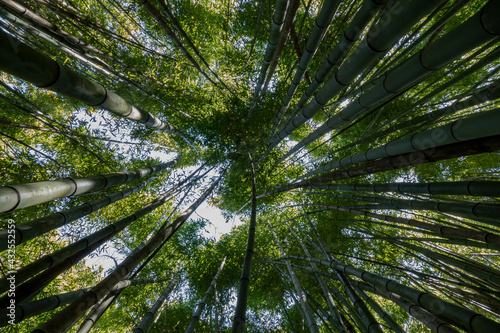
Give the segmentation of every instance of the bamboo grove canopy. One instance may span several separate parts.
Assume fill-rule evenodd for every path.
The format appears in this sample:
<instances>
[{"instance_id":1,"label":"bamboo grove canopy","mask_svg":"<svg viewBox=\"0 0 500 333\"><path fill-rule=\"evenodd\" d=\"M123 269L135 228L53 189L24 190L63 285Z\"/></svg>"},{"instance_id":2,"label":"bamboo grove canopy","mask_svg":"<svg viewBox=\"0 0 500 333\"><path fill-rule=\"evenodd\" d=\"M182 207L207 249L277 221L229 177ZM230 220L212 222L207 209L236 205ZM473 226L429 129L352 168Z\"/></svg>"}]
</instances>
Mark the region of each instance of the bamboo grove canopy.
<instances>
[{"instance_id":1,"label":"bamboo grove canopy","mask_svg":"<svg viewBox=\"0 0 500 333\"><path fill-rule=\"evenodd\" d=\"M389 332L500 332L500 0L225 0L0 0L0 325L2 332ZM220 209L223 219L201 212L206 205Z\"/></svg>"}]
</instances>

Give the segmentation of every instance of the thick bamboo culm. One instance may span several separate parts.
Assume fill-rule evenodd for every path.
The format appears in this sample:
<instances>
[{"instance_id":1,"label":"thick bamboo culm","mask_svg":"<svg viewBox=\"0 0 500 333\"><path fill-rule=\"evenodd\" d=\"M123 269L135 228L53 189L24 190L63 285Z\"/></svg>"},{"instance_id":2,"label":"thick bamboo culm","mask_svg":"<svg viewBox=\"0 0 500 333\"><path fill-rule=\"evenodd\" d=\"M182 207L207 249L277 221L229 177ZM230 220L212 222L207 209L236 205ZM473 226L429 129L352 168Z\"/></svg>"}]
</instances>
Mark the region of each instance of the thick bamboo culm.
<instances>
[{"instance_id":1,"label":"thick bamboo culm","mask_svg":"<svg viewBox=\"0 0 500 333\"><path fill-rule=\"evenodd\" d=\"M354 50L351 57L346 59L340 67L316 94L311 102L305 106L292 120L284 124L276 135L270 140L270 148L274 147L286 137L311 118L325 105L335 96L353 81L359 74L367 68L375 65L380 57L386 53L413 25L439 5L440 1L432 1L428 0L415 2L410 0L401 0L398 13L386 13L390 16L387 25L377 24L369 31L376 31L377 33L369 32L358 48Z\"/></svg>"},{"instance_id":2,"label":"thick bamboo culm","mask_svg":"<svg viewBox=\"0 0 500 333\"><path fill-rule=\"evenodd\" d=\"M304 178L320 173L365 162L381 159L386 157L409 153L425 149L431 149L436 147L458 142L485 137L492 136L500 134L500 126L497 126L500 121L500 109L496 109L490 111L480 112L460 120L455 121L450 123L390 142L386 144L327 164L304 175Z\"/></svg>"},{"instance_id":3,"label":"thick bamboo culm","mask_svg":"<svg viewBox=\"0 0 500 333\"><path fill-rule=\"evenodd\" d=\"M169 162L150 167L127 171L101 175L97 175L83 178L72 178L70 177L58 180L15 185L0 187L0 212L4 212L27 207L50 201L59 198L97 191L144 177L165 169L173 165L176 161Z\"/></svg>"},{"instance_id":4,"label":"thick bamboo culm","mask_svg":"<svg viewBox=\"0 0 500 333\"><path fill-rule=\"evenodd\" d=\"M500 330L500 325L492 320L482 315L443 300L429 293L419 291L413 288L405 286L393 280L385 278L351 266L326 260L314 258L310 259L305 257L288 256L287 259L296 259L316 262L347 274L355 276L367 283L373 284L376 288L397 294L418 305L431 313L435 314L438 312L439 317L444 319L451 324L455 324L477 333L488 333L495 332ZM435 307L436 302L440 304L439 308Z\"/></svg>"},{"instance_id":5,"label":"thick bamboo culm","mask_svg":"<svg viewBox=\"0 0 500 333\"><path fill-rule=\"evenodd\" d=\"M62 65L21 42L4 32L0 30L0 70L15 76L33 84L38 87L50 90L75 99L91 106L107 110L117 115L156 129L162 130L185 137L182 133L166 122L161 120L150 113L135 106L105 87Z\"/></svg>"},{"instance_id":6,"label":"thick bamboo culm","mask_svg":"<svg viewBox=\"0 0 500 333\"><path fill-rule=\"evenodd\" d=\"M135 186L130 187L121 191L113 193L95 200L85 203L81 205L39 218L26 223L15 225L15 244L18 245L26 242L45 233L67 224L109 205L134 193L149 183L150 179ZM0 251L6 250L8 243L8 230L0 230Z\"/></svg>"},{"instance_id":7,"label":"thick bamboo culm","mask_svg":"<svg viewBox=\"0 0 500 333\"><path fill-rule=\"evenodd\" d=\"M166 239L169 239L182 225L185 221L193 212L208 196L219 182L220 176L217 181L200 196L186 211L173 221L171 225L158 231L147 243L143 248L125 259L121 264L117 266L113 272L87 293L61 311L34 331L38 333L44 332L44 333L56 331L65 332L70 328L94 305L104 298L107 294L118 282L122 280L143 260L158 246Z\"/></svg>"},{"instance_id":8,"label":"thick bamboo culm","mask_svg":"<svg viewBox=\"0 0 500 333\"><path fill-rule=\"evenodd\" d=\"M378 106L410 88L440 68L475 48L496 38L500 33L500 27L497 18L500 13L500 5L495 0L487 4L472 17L407 60L402 64L392 70L381 78L378 83L345 107L290 150L280 161L339 126L348 124L369 110ZM279 137L273 142L278 142L291 133L306 121L315 115L321 106L325 104L334 96L329 92L341 90L334 88L344 82L351 83L341 78L338 83L336 79L333 85L328 84L331 80L315 95L315 99L305 107L301 113L281 132ZM358 65L352 58L349 63L354 68L363 64L362 59ZM320 93L325 90L325 97ZM352 78L347 73L346 78ZM335 76L339 78L339 73Z\"/></svg>"}]
</instances>

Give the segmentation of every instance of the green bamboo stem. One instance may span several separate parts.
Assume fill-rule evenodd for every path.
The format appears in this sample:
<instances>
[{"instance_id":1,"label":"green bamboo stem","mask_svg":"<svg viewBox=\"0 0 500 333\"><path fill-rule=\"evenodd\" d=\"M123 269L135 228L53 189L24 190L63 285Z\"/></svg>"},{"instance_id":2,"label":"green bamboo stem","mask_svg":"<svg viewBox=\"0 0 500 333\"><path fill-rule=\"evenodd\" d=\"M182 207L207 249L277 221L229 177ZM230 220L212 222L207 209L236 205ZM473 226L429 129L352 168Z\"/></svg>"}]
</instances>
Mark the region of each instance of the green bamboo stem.
<instances>
[{"instance_id":1,"label":"green bamboo stem","mask_svg":"<svg viewBox=\"0 0 500 333\"><path fill-rule=\"evenodd\" d=\"M146 89L145 87L120 72L115 70L102 60L102 58L114 64L117 64L138 75L153 81L157 84L167 89L175 91L180 94L184 93L173 88L154 78L148 76L134 68L88 44L71 34L43 18L36 12L20 4L10 0L1 0L0 5L4 5L7 10L0 7L0 11L4 17L16 25L19 25L36 35L53 44L67 54L80 60L107 75L111 75L120 80L124 81L131 87L139 90L144 94L158 101L168 107L190 118L191 116L177 109ZM133 42L131 45L151 53L151 50L148 50L143 46ZM152 52L156 56L165 56L158 53ZM90 55L95 54L98 58ZM49 7L54 8L50 4Z\"/></svg>"},{"instance_id":2,"label":"green bamboo stem","mask_svg":"<svg viewBox=\"0 0 500 333\"><path fill-rule=\"evenodd\" d=\"M15 244L19 245L55 229L101 209L134 193L148 184L152 180L147 180L135 186L130 187L126 189L100 198L83 204L76 207L65 210L22 224L16 225L15 230ZM8 230L0 230L0 251L6 250L8 246Z\"/></svg>"},{"instance_id":3,"label":"green bamboo stem","mask_svg":"<svg viewBox=\"0 0 500 333\"><path fill-rule=\"evenodd\" d=\"M261 91L263 83L265 79L267 71L274 57L275 52L278 46L281 32L282 26L285 20L286 10L288 6L288 0L277 0L276 2L274 14L270 30L270 33L266 50L261 67L259 77L256 83L254 95L252 100L250 106L246 119L248 120L250 118L256 103Z\"/></svg>"},{"instance_id":4,"label":"green bamboo stem","mask_svg":"<svg viewBox=\"0 0 500 333\"><path fill-rule=\"evenodd\" d=\"M324 308L308 293L306 294L308 302L312 303L316 309L318 309L327 319L338 331L339 332L348 332L344 329L345 330L340 330L339 321L338 323L337 319L333 318L331 312L329 312Z\"/></svg>"},{"instance_id":5,"label":"green bamboo stem","mask_svg":"<svg viewBox=\"0 0 500 333\"><path fill-rule=\"evenodd\" d=\"M354 304L351 302L341 293L337 287L332 284L330 280L325 280L328 286L329 290L340 302L345 307L344 312L350 315L354 325L358 328L359 331L364 332L368 332L368 329L362 316L358 311ZM344 325L349 331L349 327L355 327L347 320L343 320ZM339 276L334 273L332 279L338 280Z\"/></svg>"},{"instance_id":6,"label":"green bamboo stem","mask_svg":"<svg viewBox=\"0 0 500 333\"><path fill-rule=\"evenodd\" d=\"M329 331L331 333L335 333L330 326L328 321L322 316L319 310L315 305L314 303L310 302L309 294L305 293L308 298L307 300L313 312L316 316L321 322L323 327Z\"/></svg>"},{"instance_id":7,"label":"green bamboo stem","mask_svg":"<svg viewBox=\"0 0 500 333\"><path fill-rule=\"evenodd\" d=\"M172 41L176 47L180 50L193 66L210 82L216 87L220 89L220 88L200 66L185 47L168 24L163 16L153 4L148 0L137 0L148 12L165 32Z\"/></svg>"},{"instance_id":8,"label":"green bamboo stem","mask_svg":"<svg viewBox=\"0 0 500 333\"><path fill-rule=\"evenodd\" d=\"M256 178L253 160L249 152L248 155L251 172L252 182L251 214L248 232L247 246L244 257L240 279L240 283L238 291L236 307L232 327L232 333L237 333L244 329L245 324L248 296L250 284L252 261L254 250L255 236L257 224L256 219L257 200L256 195Z\"/></svg>"},{"instance_id":9,"label":"green bamboo stem","mask_svg":"<svg viewBox=\"0 0 500 333\"><path fill-rule=\"evenodd\" d=\"M319 193L322 195L343 198L347 198L364 202L372 202L384 206L384 207L391 206L395 209L400 210L404 209L415 210L424 210L449 213L485 223L495 226L500 226L500 224L497 219L500 214L500 205L483 202L460 202L460 203L440 201L421 200L399 199L386 196L361 196L346 194L327 194ZM381 207L380 209L386 209Z\"/></svg>"},{"instance_id":10,"label":"green bamboo stem","mask_svg":"<svg viewBox=\"0 0 500 333\"><path fill-rule=\"evenodd\" d=\"M386 316L384 311L380 308L381 307L367 296L366 300L370 302L370 304L375 311L383 318L394 331L399 332L404 331L390 316ZM325 258L331 261L335 261L330 255L331 252L328 251L312 223L308 216L307 219L312 231L316 237L317 241L317 244L321 247L323 254ZM338 276L335 278L338 279L342 277L340 272L336 271ZM351 281L348 277L344 275L343 279ZM361 290L357 289L363 297L364 293ZM355 288L359 288L356 285Z\"/></svg>"},{"instance_id":11,"label":"green bamboo stem","mask_svg":"<svg viewBox=\"0 0 500 333\"><path fill-rule=\"evenodd\" d=\"M0 7L0 13L12 22L22 26L33 34L42 38L55 46L71 57L75 58L105 75L112 77L114 80L123 82L133 89L139 90L142 94L151 98L161 103L167 107L189 118L193 118L190 115L176 108L147 89L150 87L145 87L120 71L116 71L101 59L107 60L115 64L119 64L131 72L154 82L164 88L170 90L174 91L179 94L184 94L173 88L154 78L148 76L136 69L92 47L77 38L50 24L47 26L39 26L38 21L34 22L25 19L25 14L21 17L14 15ZM91 53L97 54L97 57L92 56ZM37 15L34 12L29 15ZM78 46L75 45L76 41L78 41Z\"/></svg>"},{"instance_id":12,"label":"green bamboo stem","mask_svg":"<svg viewBox=\"0 0 500 333\"><path fill-rule=\"evenodd\" d=\"M94 305L104 298L107 294L118 282L122 280L164 240L171 237L182 225L185 221L193 212L206 198L212 191L219 182L219 178L194 203L169 226L158 231L156 235L140 250L125 259L121 264L116 267L114 271L103 280L95 287L76 301L72 303L34 331L38 333L45 332L65 332L69 329Z\"/></svg>"},{"instance_id":13,"label":"green bamboo stem","mask_svg":"<svg viewBox=\"0 0 500 333\"><path fill-rule=\"evenodd\" d=\"M272 262L272 261L268 263L271 263L276 270L280 273L279 277L283 285L289 293L294 302L295 307L296 306L304 321L307 322L307 318L308 314L305 312L303 304L302 306L303 301L301 296L299 293L299 297L301 297L301 300L299 301L296 296L293 292L292 285L295 287L294 283L291 276L290 275L285 273L278 265L279 264L287 265L288 266L286 263L278 262ZM289 284L287 284L283 278L283 277L287 277ZM304 296L307 298L307 295Z\"/></svg>"},{"instance_id":14,"label":"green bamboo stem","mask_svg":"<svg viewBox=\"0 0 500 333\"><path fill-rule=\"evenodd\" d=\"M472 282L479 282L478 278L481 279L492 288L498 288L500 279L500 271L497 270L486 265L449 251L444 251L445 248L436 245L428 244L430 249L424 248L420 246L416 246L405 241L410 239L404 239L397 237L385 236L377 236L392 244L396 244L411 250L416 253L420 253L435 261L444 262L455 268L459 268L467 274L474 276L467 279ZM465 245L469 245L459 240L455 241L451 240L447 241L428 239L416 237L414 240L423 245L424 242L433 243L447 243ZM366 233L372 235L379 235L380 233L363 228L363 230L354 230L356 231ZM435 251L440 250L445 252L445 254Z\"/></svg>"},{"instance_id":15,"label":"green bamboo stem","mask_svg":"<svg viewBox=\"0 0 500 333\"><path fill-rule=\"evenodd\" d=\"M171 212L168 217L146 236L142 242L129 254L130 257L146 246L150 239L154 236L157 231L164 228L181 205L190 192L195 181L204 177L207 173L211 171L211 167L203 174L194 179L193 178L197 173L205 167L206 163L204 163L199 167L190 174L190 175L173 187L173 189L181 188L185 183L189 181L192 183L188 188L186 192L177 205ZM78 329L78 333L85 333L89 332L102 315L109 307L113 301L117 299L121 292L113 292L112 290L104 300L94 306L92 310ZM156 255L162 248L168 240L167 237L148 257L133 273L129 273L126 277L135 278L142 270Z\"/></svg>"},{"instance_id":16,"label":"green bamboo stem","mask_svg":"<svg viewBox=\"0 0 500 333\"><path fill-rule=\"evenodd\" d=\"M349 52L369 22L373 17L388 0L377 1L365 0L360 8L343 34L340 40L332 51L322 66L317 72L313 81L308 87L298 103L287 118L283 123L288 124L303 108L319 87L326 79L328 75L340 62ZM275 131L289 106L292 97L297 87L294 88L295 82L295 76L294 80L290 86L289 90L281 108L276 117L275 123L270 134L275 134ZM272 137L268 142L269 146L265 153L260 157L258 161L264 159L268 154L277 144L271 144ZM333 3L333 1L328 2Z\"/></svg>"},{"instance_id":17,"label":"green bamboo stem","mask_svg":"<svg viewBox=\"0 0 500 333\"><path fill-rule=\"evenodd\" d=\"M444 262L450 265L461 269L469 274L473 275L478 278L483 279L487 283L498 288L500 287L500 271L481 263L464 258L455 258L448 254L444 254L405 242L401 241L397 239L393 239L392 242L424 255L434 260Z\"/></svg>"},{"instance_id":18,"label":"green bamboo stem","mask_svg":"<svg viewBox=\"0 0 500 333\"><path fill-rule=\"evenodd\" d=\"M473 291L469 291L437 281L430 282L434 288L441 289L446 289L450 291L454 295L459 294L465 300L474 300L483 305L487 305L489 309L494 311L498 317L500 315L500 311L497 309L500 309L500 300L489 295L487 296L483 294Z\"/></svg>"},{"instance_id":19,"label":"green bamboo stem","mask_svg":"<svg viewBox=\"0 0 500 333\"><path fill-rule=\"evenodd\" d=\"M395 64L396 64L412 50L418 47L424 40L428 38L430 34L434 34L432 35L427 42L428 43L436 33L441 32L442 29L448 21L472 0L459 0L454 2L451 8L443 14L443 16L433 23L431 27L425 31L419 34L417 38L415 38L408 47L405 47L404 52L400 52L397 56L391 57L390 61L381 68L376 71L372 76L377 76L382 73L388 70ZM409 38L405 39L405 42L412 37L417 37L413 35ZM435 10L440 10L443 9L439 7ZM446 3L442 4L445 5Z\"/></svg>"},{"instance_id":20,"label":"green bamboo stem","mask_svg":"<svg viewBox=\"0 0 500 333\"><path fill-rule=\"evenodd\" d=\"M185 137L183 133L146 111L140 109L128 102L118 95L99 84L68 68L15 39L4 32L0 32L0 70L11 74L36 86L50 90L75 99L90 106L101 108L120 116L156 129L162 130Z\"/></svg>"},{"instance_id":21,"label":"green bamboo stem","mask_svg":"<svg viewBox=\"0 0 500 333\"><path fill-rule=\"evenodd\" d=\"M377 193L384 192L392 192L402 194L410 193L415 194L446 195L480 196L493 197L500 197L500 182L494 181L456 181L454 182L446 182L414 183L405 182L387 183L380 183L372 184L366 183L344 184L328 184L316 185L309 187L315 189L324 189L344 191L352 191L373 192Z\"/></svg>"},{"instance_id":22,"label":"green bamboo stem","mask_svg":"<svg viewBox=\"0 0 500 333\"><path fill-rule=\"evenodd\" d=\"M44 181L33 183L0 187L0 201L2 204L0 207L0 212L4 212L27 207L50 201L59 198L97 191L151 175L167 168L176 163L176 160L170 162L149 167L128 171L102 175L98 175L82 178L74 178L68 177L63 179L51 181Z\"/></svg>"},{"instance_id":23,"label":"green bamboo stem","mask_svg":"<svg viewBox=\"0 0 500 333\"><path fill-rule=\"evenodd\" d=\"M444 125L395 140L375 148L353 155L347 157L337 161L331 162L304 175L302 178L306 178L316 174L357 164L397 155L414 152L420 150L438 147L457 142L500 134L500 129L494 124L500 120L500 109L495 109L490 111L481 112L470 116Z\"/></svg>"},{"instance_id":24,"label":"green bamboo stem","mask_svg":"<svg viewBox=\"0 0 500 333\"><path fill-rule=\"evenodd\" d=\"M376 320L365 304L358 295L351 284L347 276L341 272L336 271L337 274L346 294L347 294L352 303L354 308L357 312L361 318L365 327L367 332L383 332L380 325Z\"/></svg>"},{"instance_id":25,"label":"green bamboo stem","mask_svg":"<svg viewBox=\"0 0 500 333\"><path fill-rule=\"evenodd\" d=\"M294 23L297 12L300 5L300 0L290 0L288 6L286 15L285 20L282 26L280 37L273 59L269 67L266 79L261 90L260 95L260 99L264 96L267 90L270 81L275 71L287 40Z\"/></svg>"},{"instance_id":26,"label":"green bamboo stem","mask_svg":"<svg viewBox=\"0 0 500 333\"><path fill-rule=\"evenodd\" d=\"M493 249L499 249L500 243L500 235L488 232L477 231L472 229L458 226L454 227L419 221L418 220L391 216L368 212L353 208L349 208L342 206L328 206L333 209L374 218L380 220L392 222L399 224L414 226L422 229L431 231L442 236L449 237L458 237L464 239L472 239L481 241L489 245L491 244Z\"/></svg>"},{"instance_id":27,"label":"green bamboo stem","mask_svg":"<svg viewBox=\"0 0 500 333\"><path fill-rule=\"evenodd\" d=\"M49 265L53 266L16 288L16 303L24 303L35 297L40 292L54 279L60 274L70 268L111 238L115 233L106 236L97 241L92 243L82 250L66 257L65 259L61 259L66 251L64 249L55 254L60 254L54 258L59 261L59 263L53 264L50 256L45 257L49 260L39 260L36 265L32 265L33 269L37 269L37 266ZM9 300L5 296L0 299L0 304L7 304ZM124 224L129 220L137 218L133 215L121 220ZM144 243L141 243L138 248L131 253L131 256L144 247ZM29 273L25 269L22 271ZM108 227L103 230L109 229ZM77 245L81 245L79 242Z\"/></svg>"},{"instance_id":28,"label":"green bamboo stem","mask_svg":"<svg viewBox=\"0 0 500 333\"><path fill-rule=\"evenodd\" d=\"M304 180L288 185L282 185L257 197L260 198L298 188L332 182L333 181L343 180L391 170L394 170L410 166L416 166L427 163L440 161L458 157L472 155L500 150L499 136L493 136L484 138L470 140L438 147L421 150L411 153L402 154L385 158L375 161L365 163L358 166L350 167L346 169L335 171Z\"/></svg>"},{"instance_id":29,"label":"green bamboo stem","mask_svg":"<svg viewBox=\"0 0 500 333\"><path fill-rule=\"evenodd\" d=\"M21 322L27 319L42 313L47 312L66 305L77 299L91 288L85 288L79 290L57 295L50 296L33 302L16 305L14 322L17 323ZM115 286L115 290L123 289L130 286L134 286L144 284L164 282L163 280L145 279L140 279L138 280L125 280ZM0 327L7 326L10 318L6 316L9 311L5 310L0 313Z\"/></svg>"},{"instance_id":30,"label":"green bamboo stem","mask_svg":"<svg viewBox=\"0 0 500 333\"><path fill-rule=\"evenodd\" d=\"M162 205L174 195L174 191L169 191L164 194L150 203L146 205L132 214L85 237L50 254L44 256L17 270L16 275L16 284L20 284L44 270L55 266L75 254L86 249L96 243L106 242L107 241L133 223ZM5 276L0 281L0 293L8 291L10 283Z\"/></svg>"},{"instance_id":31,"label":"green bamboo stem","mask_svg":"<svg viewBox=\"0 0 500 333\"><path fill-rule=\"evenodd\" d=\"M451 105L429 112L417 117L414 117L407 121L393 125L386 129L363 138L340 148L333 152L337 152L345 150L367 142L372 142L377 139L406 128L416 125L428 122L435 122L445 116L450 115L467 108L472 107L500 98L500 86L497 80L481 89L463 101L456 101ZM466 70L467 71L479 63L478 62ZM406 110L410 111L414 109L413 106ZM496 53L500 56L500 49ZM394 121L403 115L399 115ZM310 174L316 173L316 171L312 171ZM414 104L416 107L417 103Z\"/></svg>"},{"instance_id":32,"label":"green bamboo stem","mask_svg":"<svg viewBox=\"0 0 500 333\"><path fill-rule=\"evenodd\" d=\"M138 326L133 330L133 333L147 333L150 326L151 325L156 314L168 297L176 285L177 283L177 277L174 277L172 280L157 300L150 309L142 319Z\"/></svg>"},{"instance_id":33,"label":"green bamboo stem","mask_svg":"<svg viewBox=\"0 0 500 333\"><path fill-rule=\"evenodd\" d=\"M90 331L97 321L101 316L109 307L112 303L120 295L120 291L117 293L110 293L99 303L95 305L92 309L79 328L78 327L77 333L86 333Z\"/></svg>"},{"instance_id":34,"label":"green bamboo stem","mask_svg":"<svg viewBox=\"0 0 500 333\"><path fill-rule=\"evenodd\" d=\"M288 261L285 261L288 269L291 280L300 298L300 303L303 309L308 328L310 332L319 332L318 327L312 314L309 306L307 302L307 297L301 286L299 281ZM276 234L268 221L270 231L272 232L273 236L277 243L279 249L283 256L286 255L282 246Z\"/></svg>"},{"instance_id":35,"label":"green bamboo stem","mask_svg":"<svg viewBox=\"0 0 500 333\"><path fill-rule=\"evenodd\" d=\"M382 289L377 289L370 284L358 281L351 280L357 288L372 293L374 293L392 301L412 316L430 328L433 332L448 333L457 333L457 331L446 322L440 319L417 304L411 302L395 293L389 292ZM331 278L338 281L338 277L331 273L329 273L319 270L314 270L308 267L292 264L295 267Z\"/></svg>"},{"instance_id":36,"label":"green bamboo stem","mask_svg":"<svg viewBox=\"0 0 500 333\"><path fill-rule=\"evenodd\" d=\"M369 310L364 302L360 298L357 291L353 287L350 280L347 275L342 272L335 271L337 278L343 286L346 293L351 300L351 302L359 315L365 328L367 332L383 332L380 325ZM327 249L312 223L308 219L311 229L317 240L317 243L321 249L324 257L329 260L336 260L331 257L330 253ZM399 333L403 330L396 324L393 329ZM313 269L318 269L314 264L314 267L311 265ZM390 324L395 324L395 321L390 321ZM311 257L309 254L308 256L310 259Z\"/></svg>"},{"instance_id":37,"label":"green bamboo stem","mask_svg":"<svg viewBox=\"0 0 500 333\"><path fill-rule=\"evenodd\" d=\"M185 333L189 333L194 332L194 330L208 301L211 294L215 287L216 282L224 266L226 261L226 257L224 257L222 262L212 281L203 298L197 307L193 314L192 318L185 331ZM139 333L141 332L136 332Z\"/></svg>"},{"instance_id":38,"label":"green bamboo stem","mask_svg":"<svg viewBox=\"0 0 500 333\"><path fill-rule=\"evenodd\" d=\"M331 23L340 2L341 1L336 0L332 1L324 1L316 19L309 38L304 49L304 53L300 57L300 61L297 69L294 75L294 77L283 102L281 108L276 117L276 121L271 133L273 133L279 121L289 106L292 98L306 72L311 61L326 33Z\"/></svg>"},{"instance_id":39,"label":"green bamboo stem","mask_svg":"<svg viewBox=\"0 0 500 333\"><path fill-rule=\"evenodd\" d=\"M401 0L398 6L394 6L385 15L384 19L371 28L366 37L358 47L353 51L352 56L346 59L336 72L315 95L312 101L301 109L293 119L282 127L276 135L271 139L270 148L274 147L286 137L311 118L334 97L347 86L360 74L367 68L372 68L382 56L386 54L397 41L416 23L423 17L439 5L441 1L420 1L417 3L410 0Z\"/></svg>"},{"instance_id":40,"label":"green bamboo stem","mask_svg":"<svg viewBox=\"0 0 500 333\"><path fill-rule=\"evenodd\" d=\"M430 101L436 96L481 69L485 68L500 57L500 50L494 49L478 61L437 88L434 89L426 95L410 105L400 112L395 116L390 118L380 125L378 129L382 128L388 124L391 124L391 127L383 131L366 137L356 143L362 143L380 137L397 130L402 129L425 122L427 120L432 120L436 121L444 116L453 114L460 110L500 98L498 91L499 87L498 81L494 81L487 86L480 89L462 101L459 101L463 98L458 98L452 105L436 110L427 113L421 116L414 117L400 124L392 125L394 121L406 115L417 107L421 106ZM469 57L473 59L482 52L477 51ZM455 66L465 65L470 59L468 58ZM494 40L482 47L490 47L496 43ZM425 88L420 91L424 92Z\"/></svg>"},{"instance_id":41,"label":"green bamboo stem","mask_svg":"<svg viewBox=\"0 0 500 333\"><path fill-rule=\"evenodd\" d=\"M386 323L394 332L401 333L405 333L406 331L377 303L362 290L357 287L355 281L349 280L353 287L353 288L358 294Z\"/></svg>"},{"instance_id":42,"label":"green bamboo stem","mask_svg":"<svg viewBox=\"0 0 500 333\"><path fill-rule=\"evenodd\" d=\"M402 64L386 74L384 78L374 86L331 118L312 133L292 148L281 160L289 156L299 149L318 139L325 134L338 127L349 123L362 115L368 110L392 99L421 81L442 67L478 46L488 42L500 35L500 28L496 19L500 12L500 6L495 0L491 0L482 9L471 18L441 38L410 58ZM325 104L328 100L321 101L321 94L316 94L316 106L309 107L314 101L306 106L298 122L296 117L283 135L291 133L300 125L313 116L316 112L309 112L309 108L313 111ZM332 89L327 83L325 87Z\"/></svg>"},{"instance_id":43,"label":"green bamboo stem","mask_svg":"<svg viewBox=\"0 0 500 333\"><path fill-rule=\"evenodd\" d=\"M332 296L329 292L327 287L321 276L317 276L317 280L320 286L323 296L327 302L329 309L331 314L335 316L334 321L330 320L339 332L347 332L345 327L343 326L341 318ZM288 228L290 232L299 243L304 252L307 257L312 257L310 253L298 235L294 231L288 224ZM310 264L312 269L317 270L316 264L311 262Z\"/></svg>"},{"instance_id":44,"label":"green bamboo stem","mask_svg":"<svg viewBox=\"0 0 500 333\"><path fill-rule=\"evenodd\" d=\"M85 249L78 252L65 259L65 260L44 271L26 282L20 285L15 289L16 299L16 303L19 304L26 303L37 295L51 282L58 276L73 266L95 250L100 246L105 243L106 239L101 239L103 240L94 243ZM7 307L10 301L6 294L0 300L0 307L3 308Z\"/></svg>"},{"instance_id":45,"label":"green bamboo stem","mask_svg":"<svg viewBox=\"0 0 500 333\"><path fill-rule=\"evenodd\" d=\"M272 261L261 261L268 264L271 264L274 269L278 274L280 281L285 289L284 290L284 295L286 295L286 291L288 291L294 302L295 303L291 306L295 305L299 311L303 319L304 318L305 318L303 310L295 296L291 290L290 286L288 285L284 279L285 275L288 279L290 279L288 275L277 265L284 264L284 263ZM286 312L286 308L283 302L281 302L285 310ZM293 328L292 322L290 320L290 325Z\"/></svg>"},{"instance_id":46,"label":"green bamboo stem","mask_svg":"<svg viewBox=\"0 0 500 333\"><path fill-rule=\"evenodd\" d=\"M405 286L393 280L385 278L351 266L343 264L320 259L310 259L321 264L357 277L368 283L372 284L376 287L399 295L420 306L431 313L436 314L443 318L453 325L458 325L477 333L483 333L493 332L500 329L500 324L484 316L441 299L429 293L422 292L410 287ZM289 259L310 260L306 257L288 256Z\"/></svg>"},{"instance_id":47,"label":"green bamboo stem","mask_svg":"<svg viewBox=\"0 0 500 333\"><path fill-rule=\"evenodd\" d=\"M361 282L356 282L357 287L361 289L381 296L392 301L401 308L413 317L421 322L432 330L432 332L443 333L458 333L458 331L445 322L415 303L411 302L397 294L373 287L374 286Z\"/></svg>"}]
</instances>

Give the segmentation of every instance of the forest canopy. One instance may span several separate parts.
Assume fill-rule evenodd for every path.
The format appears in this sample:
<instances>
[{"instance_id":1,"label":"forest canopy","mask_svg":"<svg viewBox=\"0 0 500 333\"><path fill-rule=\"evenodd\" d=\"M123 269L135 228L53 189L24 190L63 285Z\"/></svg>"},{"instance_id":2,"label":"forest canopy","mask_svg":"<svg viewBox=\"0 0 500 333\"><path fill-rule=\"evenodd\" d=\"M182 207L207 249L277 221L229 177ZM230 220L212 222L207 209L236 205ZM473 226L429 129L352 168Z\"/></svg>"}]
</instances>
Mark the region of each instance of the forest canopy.
<instances>
[{"instance_id":1,"label":"forest canopy","mask_svg":"<svg viewBox=\"0 0 500 333\"><path fill-rule=\"evenodd\" d=\"M500 332L500 101L500 0L253 0L0 0L0 325L2 332L380 332ZM219 210L226 222L199 212L202 206Z\"/></svg>"}]
</instances>

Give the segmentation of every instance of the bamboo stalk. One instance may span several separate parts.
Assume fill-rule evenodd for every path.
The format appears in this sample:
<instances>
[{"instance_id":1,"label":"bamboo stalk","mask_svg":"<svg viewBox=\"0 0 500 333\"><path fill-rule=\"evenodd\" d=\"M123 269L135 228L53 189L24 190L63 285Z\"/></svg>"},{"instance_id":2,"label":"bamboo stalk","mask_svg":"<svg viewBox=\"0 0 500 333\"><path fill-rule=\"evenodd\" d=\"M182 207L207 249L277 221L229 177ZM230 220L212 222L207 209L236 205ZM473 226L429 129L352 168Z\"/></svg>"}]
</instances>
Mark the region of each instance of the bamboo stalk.
<instances>
[{"instance_id":1,"label":"bamboo stalk","mask_svg":"<svg viewBox=\"0 0 500 333\"><path fill-rule=\"evenodd\" d=\"M4 71L42 88L50 90L75 99L91 106L105 109L117 115L159 130L163 130L187 138L184 134L166 122L161 120L150 113L140 109L128 102L118 95L103 86L64 66L17 40L4 32L0 30L0 70Z\"/></svg>"},{"instance_id":2,"label":"bamboo stalk","mask_svg":"<svg viewBox=\"0 0 500 333\"><path fill-rule=\"evenodd\" d=\"M44 181L33 183L0 187L0 201L2 204L0 207L0 212L4 212L27 207L50 201L59 198L97 191L151 175L155 173L163 170L175 164L176 160L154 166L134 170L102 175L98 175L82 178L74 178L68 177L63 179L51 181Z\"/></svg>"},{"instance_id":3,"label":"bamboo stalk","mask_svg":"<svg viewBox=\"0 0 500 333\"><path fill-rule=\"evenodd\" d=\"M226 257L224 257L222 262L219 268L211 282L211 283L204 296L194 312L192 318L185 331L185 333L189 333L194 332L194 330L209 299L211 292L215 289L215 285L218 278L224 267L226 261ZM139 332L133 332L136 333L141 333Z\"/></svg>"},{"instance_id":4,"label":"bamboo stalk","mask_svg":"<svg viewBox=\"0 0 500 333\"><path fill-rule=\"evenodd\" d=\"M180 228L185 221L193 212L206 198L212 191L218 183L221 177L211 185L194 203L169 226L158 231L156 235L140 250L125 259L121 264L116 267L114 271L103 280L95 287L76 301L72 303L34 331L38 333L45 332L65 332L73 326L86 312L92 306L97 303L106 296L109 291L120 281L124 279L149 253L153 252L155 248L161 244L163 240L168 239Z\"/></svg>"},{"instance_id":5,"label":"bamboo stalk","mask_svg":"<svg viewBox=\"0 0 500 333\"><path fill-rule=\"evenodd\" d=\"M134 329L133 333L146 333L151 325L156 314L168 297L176 285L178 281L176 276L172 280L157 300L146 314L142 319L138 326Z\"/></svg>"},{"instance_id":6,"label":"bamboo stalk","mask_svg":"<svg viewBox=\"0 0 500 333\"><path fill-rule=\"evenodd\" d=\"M152 180L147 180L135 186L130 187L121 191L113 193L95 200L83 204L76 207L65 210L22 224L16 224L15 231L15 244L19 245L55 229L101 209L134 193L148 184ZM0 230L0 251L6 250L8 246L8 230Z\"/></svg>"}]
</instances>

